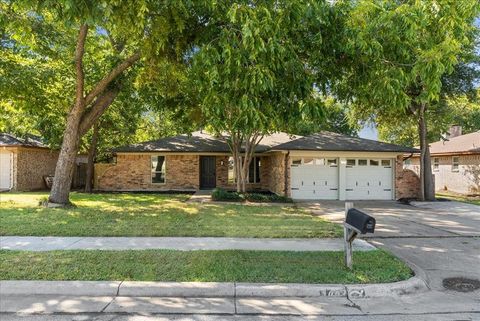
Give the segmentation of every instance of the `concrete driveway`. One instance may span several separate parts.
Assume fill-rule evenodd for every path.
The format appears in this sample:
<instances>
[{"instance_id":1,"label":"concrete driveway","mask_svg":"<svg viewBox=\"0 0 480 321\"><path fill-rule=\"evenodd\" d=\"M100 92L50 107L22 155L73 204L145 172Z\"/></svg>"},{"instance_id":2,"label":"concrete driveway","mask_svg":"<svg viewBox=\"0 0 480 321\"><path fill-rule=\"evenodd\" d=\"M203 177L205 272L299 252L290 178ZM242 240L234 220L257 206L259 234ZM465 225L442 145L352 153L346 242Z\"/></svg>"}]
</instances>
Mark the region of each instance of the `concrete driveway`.
<instances>
[{"instance_id":1,"label":"concrete driveway","mask_svg":"<svg viewBox=\"0 0 480 321\"><path fill-rule=\"evenodd\" d=\"M375 217L377 225L374 235L365 235L370 238L427 237L439 237L480 236L480 206L452 201L438 202L416 202L411 205L406 205L391 201L356 201L354 206ZM344 202L336 201L327 201L316 203L298 203L299 206L309 209L315 214L336 222L343 222L344 218Z\"/></svg>"},{"instance_id":2,"label":"concrete driveway","mask_svg":"<svg viewBox=\"0 0 480 321\"><path fill-rule=\"evenodd\" d=\"M391 201L381 201L373 202L362 201L353 203L356 207L375 217L377 224L375 233L363 236L376 246L385 248L406 261L416 268L432 290L452 293L443 287L443 279L451 277L460 277L480 280L480 206L452 201L438 202L416 202L411 205L406 205ZM344 202L334 201L316 203L299 203L298 205L309 209L315 214L336 222L342 222L344 218ZM480 308L480 289L469 294L478 301Z\"/></svg>"}]
</instances>

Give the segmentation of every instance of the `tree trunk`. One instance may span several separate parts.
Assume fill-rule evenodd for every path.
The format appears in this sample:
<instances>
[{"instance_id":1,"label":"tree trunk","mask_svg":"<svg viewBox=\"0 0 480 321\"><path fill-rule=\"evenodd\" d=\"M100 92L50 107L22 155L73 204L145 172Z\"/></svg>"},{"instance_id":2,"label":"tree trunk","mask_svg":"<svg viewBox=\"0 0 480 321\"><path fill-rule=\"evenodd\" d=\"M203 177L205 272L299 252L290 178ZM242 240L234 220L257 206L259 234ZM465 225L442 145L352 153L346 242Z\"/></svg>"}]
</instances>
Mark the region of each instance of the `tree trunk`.
<instances>
[{"instance_id":1,"label":"tree trunk","mask_svg":"<svg viewBox=\"0 0 480 321\"><path fill-rule=\"evenodd\" d=\"M75 103L67 117L66 126L64 131L62 144L55 172L53 183L48 202L50 207L64 206L69 204L69 196L76 156L78 152L80 139L111 104L119 92L118 86L109 90L108 86L126 70L136 63L141 58L138 52L133 54L112 69L105 77L100 80L86 96L84 94L84 80L83 59L85 43L88 27L85 23L80 29L75 54L76 76L76 94ZM92 107L86 111L87 105Z\"/></svg>"},{"instance_id":2,"label":"tree trunk","mask_svg":"<svg viewBox=\"0 0 480 321\"><path fill-rule=\"evenodd\" d=\"M94 124L92 138L90 146L88 153L87 167L86 172L86 177L85 192L88 193L92 193L93 185L94 163L94 159L95 161L98 140L99 132L99 127L98 122Z\"/></svg>"},{"instance_id":3,"label":"tree trunk","mask_svg":"<svg viewBox=\"0 0 480 321\"><path fill-rule=\"evenodd\" d=\"M426 200L430 201L435 200L435 195L434 188L430 154L429 147L427 139L427 127L425 117L425 105L421 104L418 108L418 125L420 145L421 154L420 157L420 180L421 184L420 193L420 198L422 201Z\"/></svg>"},{"instance_id":4,"label":"tree trunk","mask_svg":"<svg viewBox=\"0 0 480 321\"><path fill-rule=\"evenodd\" d=\"M69 204L69 196L76 156L78 152L79 144L79 140L78 131L82 115L85 108L83 59L86 36L88 32L88 26L85 24L80 27L75 54L76 78L76 96L75 103L67 117L67 121L63 136L62 145L57 163L52 187L49 198L49 206L56 206L55 204L62 206Z\"/></svg>"}]
</instances>

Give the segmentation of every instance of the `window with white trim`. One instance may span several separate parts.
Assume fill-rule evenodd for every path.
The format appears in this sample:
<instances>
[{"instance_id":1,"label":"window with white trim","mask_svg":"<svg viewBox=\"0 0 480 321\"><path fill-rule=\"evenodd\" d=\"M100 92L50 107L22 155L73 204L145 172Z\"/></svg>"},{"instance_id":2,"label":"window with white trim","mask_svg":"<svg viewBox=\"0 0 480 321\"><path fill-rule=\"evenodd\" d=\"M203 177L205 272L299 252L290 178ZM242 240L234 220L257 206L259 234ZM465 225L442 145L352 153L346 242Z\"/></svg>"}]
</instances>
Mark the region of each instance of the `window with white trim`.
<instances>
[{"instance_id":1,"label":"window with white trim","mask_svg":"<svg viewBox=\"0 0 480 321\"><path fill-rule=\"evenodd\" d=\"M151 159L151 182L155 184L163 184L165 183L166 171L166 165L165 156L160 156L156 155L158 156L152 156Z\"/></svg>"},{"instance_id":2,"label":"window with white trim","mask_svg":"<svg viewBox=\"0 0 480 321\"><path fill-rule=\"evenodd\" d=\"M439 171L439 159L440 158L436 157L434 158L433 159L433 170L435 171Z\"/></svg>"},{"instance_id":3,"label":"window with white trim","mask_svg":"<svg viewBox=\"0 0 480 321\"><path fill-rule=\"evenodd\" d=\"M459 158L458 156L454 156L453 158L452 156L452 171L454 172L458 172L459 170Z\"/></svg>"}]
</instances>

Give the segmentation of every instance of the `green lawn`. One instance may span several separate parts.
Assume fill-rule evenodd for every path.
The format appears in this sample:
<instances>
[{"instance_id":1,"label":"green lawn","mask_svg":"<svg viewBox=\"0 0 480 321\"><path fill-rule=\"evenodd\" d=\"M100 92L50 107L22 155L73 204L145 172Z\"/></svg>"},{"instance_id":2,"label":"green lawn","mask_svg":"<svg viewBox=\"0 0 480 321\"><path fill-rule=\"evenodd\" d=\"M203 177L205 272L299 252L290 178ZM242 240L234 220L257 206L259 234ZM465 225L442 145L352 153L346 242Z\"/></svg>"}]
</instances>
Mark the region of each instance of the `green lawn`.
<instances>
[{"instance_id":1,"label":"green lawn","mask_svg":"<svg viewBox=\"0 0 480 321\"><path fill-rule=\"evenodd\" d=\"M476 205L480 205L480 197L471 197L463 195L457 194L451 194L441 193L437 193L436 196L439 197L453 200Z\"/></svg>"},{"instance_id":2,"label":"green lawn","mask_svg":"<svg viewBox=\"0 0 480 321\"><path fill-rule=\"evenodd\" d=\"M37 280L117 280L162 281L276 282L313 283L369 283L390 282L408 279L412 274L410 269L403 263L391 255L381 250L354 253L354 269L351 271L343 267L343 252L286 252L264 251L185 251L157 250L135 251L81 251L77 250L42 252L12 251L4 250L0 252L0 279Z\"/></svg>"},{"instance_id":3,"label":"green lawn","mask_svg":"<svg viewBox=\"0 0 480 321\"><path fill-rule=\"evenodd\" d=\"M150 194L95 194L71 193L71 200L76 206L75 208L63 209L46 208L39 206L39 202L46 197L47 193L1 193L0 198L0 235L59 236L209 236L289 238L296 237L310 238L339 237L343 234L340 226L311 215L304 210L289 206L278 206L219 204L196 204L184 203L190 195Z\"/></svg>"}]
</instances>

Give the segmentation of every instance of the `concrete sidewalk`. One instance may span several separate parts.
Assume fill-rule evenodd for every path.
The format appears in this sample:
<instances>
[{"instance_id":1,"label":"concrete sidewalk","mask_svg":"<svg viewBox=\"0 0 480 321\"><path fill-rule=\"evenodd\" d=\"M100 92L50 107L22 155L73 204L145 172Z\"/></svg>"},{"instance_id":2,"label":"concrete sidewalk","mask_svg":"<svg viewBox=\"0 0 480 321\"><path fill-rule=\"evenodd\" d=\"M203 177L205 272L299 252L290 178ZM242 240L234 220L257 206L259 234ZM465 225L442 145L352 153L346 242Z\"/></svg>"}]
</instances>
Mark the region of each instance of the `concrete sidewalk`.
<instances>
[{"instance_id":1,"label":"concrete sidewalk","mask_svg":"<svg viewBox=\"0 0 480 321\"><path fill-rule=\"evenodd\" d=\"M17 250L44 251L57 250L133 250L156 249L165 249L186 251L195 250L261 250L284 251L343 251L343 239L284 239L262 238L242 238L220 237L44 237L4 236L0 238L0 249ZM367 251L374 250L377 248L363 240L358 239L354 241L354 249L358 251Z\"/></svg>"}]
</instances>

